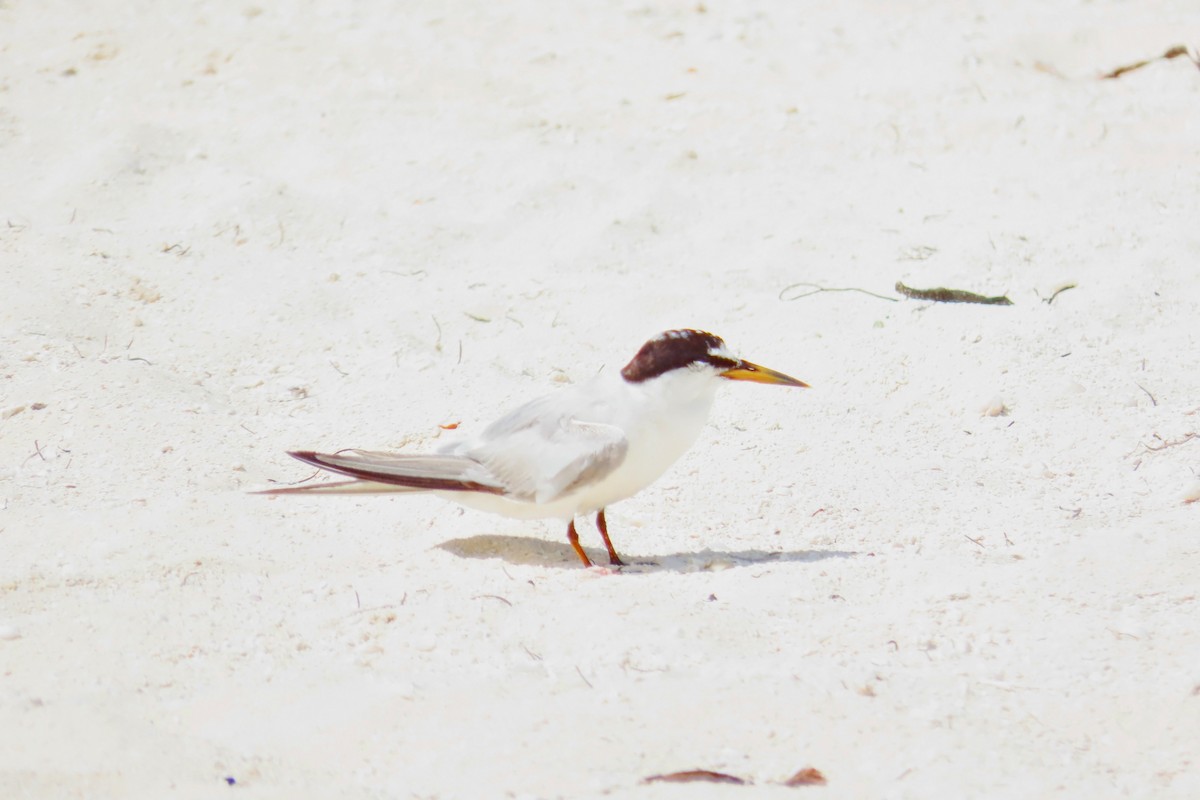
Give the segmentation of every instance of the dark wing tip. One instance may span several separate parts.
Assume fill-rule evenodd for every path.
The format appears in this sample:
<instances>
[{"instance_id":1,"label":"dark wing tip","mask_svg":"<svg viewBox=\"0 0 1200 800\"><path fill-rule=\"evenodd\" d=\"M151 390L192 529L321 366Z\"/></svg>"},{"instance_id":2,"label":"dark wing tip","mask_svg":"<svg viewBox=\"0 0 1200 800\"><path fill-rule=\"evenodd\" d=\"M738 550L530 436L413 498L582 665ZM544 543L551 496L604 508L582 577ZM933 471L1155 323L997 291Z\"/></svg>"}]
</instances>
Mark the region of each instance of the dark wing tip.
<instances>
[{"instance_id":1,"label":"dark wing tip","mask_svg":"<svg viewBox=\"0 0 1200 800\"><path fill-rule=\"evenodd\" d=\"M468 480L462 480L431 475L415 474L392 474L387 471L345 463L331 463L332 456L311 451L287 451L289 455L309 465L340 474L361 481L387 484L415 489L457 491L470 491L495 494L504 494L505 490L500 487ZM291 493L287 490L269 490L265 493ZM314 487L302 487L308 489Z\"/></svg>"}]
</instances>

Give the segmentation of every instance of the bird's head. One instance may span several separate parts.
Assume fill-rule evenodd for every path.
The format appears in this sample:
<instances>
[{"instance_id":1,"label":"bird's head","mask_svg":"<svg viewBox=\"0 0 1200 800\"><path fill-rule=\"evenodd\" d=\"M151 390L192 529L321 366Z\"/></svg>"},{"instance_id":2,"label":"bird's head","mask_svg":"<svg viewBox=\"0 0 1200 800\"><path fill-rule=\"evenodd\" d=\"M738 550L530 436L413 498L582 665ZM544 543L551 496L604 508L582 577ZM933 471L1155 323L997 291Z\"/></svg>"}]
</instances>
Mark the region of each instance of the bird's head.
<instances>
[{"instance_id":1,"label":"bird's head","mask_svg":"<svg viewBox=\"0 0 1200 800\"><path fill-rule=\"evenodd\" d=\"M808 384L784 374L747 361L732 353L721 338L713 334L696 330L682 329L667 331L656 336L645 343L634 357L621 371L622 377L629 383L642 383L681 370L710 374L718 378L806 388Z\"/></svg>"}]
</instances>

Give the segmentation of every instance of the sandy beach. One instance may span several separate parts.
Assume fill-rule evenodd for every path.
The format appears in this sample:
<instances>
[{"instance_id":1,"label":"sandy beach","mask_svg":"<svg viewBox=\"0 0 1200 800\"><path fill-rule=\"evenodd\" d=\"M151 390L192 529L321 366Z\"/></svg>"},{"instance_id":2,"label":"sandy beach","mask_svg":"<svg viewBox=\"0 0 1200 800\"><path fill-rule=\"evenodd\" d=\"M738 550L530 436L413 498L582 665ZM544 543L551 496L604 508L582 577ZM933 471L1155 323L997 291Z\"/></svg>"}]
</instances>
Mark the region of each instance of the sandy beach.
<instances>
[{"instance_id":1,"label":"sandy beach","mask_svg":"<svg viewBox=\"0 0 1200 800\"><path fill-rule=\"evenodd\" d=\"M727 2L93 2L0 0L0 796L8 798L400 798L791 797L860 798L1200 798L1200 189L1200 74L1191 52L1155 59L1175 45L1200 46L1200 8L1185 2L845 3ZM287 449L430 450L529 399L622 366L653 333L680 326L714 331L743 356L810 382L810 391L729 385L695 447L659 482L607 512L626 569L581 569L558 523L492 517L429 497L265 497L251 493L311 478ZM935 302L898 295L895 282L1009 297L1011 306ZM645 781L683 770L714 770L755 786ZM782 785L804 767L820 770L825 786ZM596 528L581 520L585 548L603 554Z\"/></svg>"}]
</instances>

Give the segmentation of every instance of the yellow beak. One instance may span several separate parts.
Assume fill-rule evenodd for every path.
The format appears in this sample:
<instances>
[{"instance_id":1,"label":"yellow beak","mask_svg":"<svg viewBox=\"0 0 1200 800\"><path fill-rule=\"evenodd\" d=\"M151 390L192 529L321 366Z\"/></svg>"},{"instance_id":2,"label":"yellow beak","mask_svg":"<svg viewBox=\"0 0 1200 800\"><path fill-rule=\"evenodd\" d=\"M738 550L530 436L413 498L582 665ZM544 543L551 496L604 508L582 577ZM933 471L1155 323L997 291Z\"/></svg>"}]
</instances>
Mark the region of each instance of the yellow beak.
<instances>
[{"instance_id":1,"label":"yellow beak","mask_svg":"<svg viewBox=\"0 0 1200 800\"><path fill-rule=\"evenodd\" d=\"M784 374L746 361L740 361L736 366L720 374L726 379L805 388L810 388L808 384Z\"/></svg>"}]
</instances>

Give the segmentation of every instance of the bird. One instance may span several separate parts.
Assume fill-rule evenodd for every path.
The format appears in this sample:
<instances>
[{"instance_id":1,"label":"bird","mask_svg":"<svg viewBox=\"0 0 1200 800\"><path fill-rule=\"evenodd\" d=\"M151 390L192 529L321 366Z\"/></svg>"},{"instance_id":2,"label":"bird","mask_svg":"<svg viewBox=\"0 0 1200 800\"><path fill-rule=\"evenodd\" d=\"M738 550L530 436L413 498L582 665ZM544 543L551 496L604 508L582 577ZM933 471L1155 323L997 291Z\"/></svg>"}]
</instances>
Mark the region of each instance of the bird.
<instances>
[{"instance_id":1,"label":"bird","mask_svg":"<svg viewBox=\"0 0 1200 800\"><path fill-rule=\"evenodd\" d=\"M675 329L651 337L619 372L601 371L591 379L528 402L500 417L474 436L464 437L428 454L348 449L329 454L310 451L289 451L289 455L310 465L351 479L338 482L270 489L260 494L339 494L427 492L467 507L521 519L550 518L567 523L567 539L584 567L594 566L580 543L575 518L593 514L612 566L625 566L610 539L605 508L650 486L697 440L708 418L717 390L726 381L740 381L809 389L808 383L738 357L718 335L695 329Z\"/></svg>"}]
</instances>

